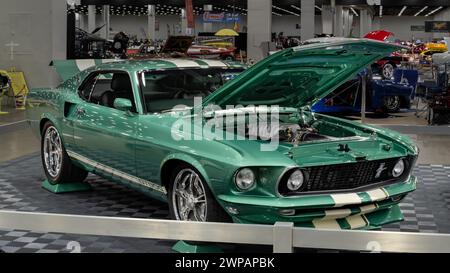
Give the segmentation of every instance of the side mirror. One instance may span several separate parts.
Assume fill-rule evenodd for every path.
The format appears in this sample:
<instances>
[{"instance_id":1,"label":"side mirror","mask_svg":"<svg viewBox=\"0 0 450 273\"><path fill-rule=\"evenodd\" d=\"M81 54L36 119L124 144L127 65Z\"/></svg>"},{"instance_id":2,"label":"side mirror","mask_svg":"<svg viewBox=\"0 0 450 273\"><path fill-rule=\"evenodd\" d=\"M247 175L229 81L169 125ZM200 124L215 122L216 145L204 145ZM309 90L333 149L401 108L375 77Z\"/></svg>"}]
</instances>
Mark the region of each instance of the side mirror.
<instances>
[{"instance_id":1,"label":"side mirror","mask_svg":"<svg viewBox=\"0 0 450 273\"><path fill-rule=\"evenodd\" d=\"M114 101L114 108L123 111L131 111L133 106L132 107L132 103L129 99L121 98L116 98Z\"/></svg>"}]
</instances>

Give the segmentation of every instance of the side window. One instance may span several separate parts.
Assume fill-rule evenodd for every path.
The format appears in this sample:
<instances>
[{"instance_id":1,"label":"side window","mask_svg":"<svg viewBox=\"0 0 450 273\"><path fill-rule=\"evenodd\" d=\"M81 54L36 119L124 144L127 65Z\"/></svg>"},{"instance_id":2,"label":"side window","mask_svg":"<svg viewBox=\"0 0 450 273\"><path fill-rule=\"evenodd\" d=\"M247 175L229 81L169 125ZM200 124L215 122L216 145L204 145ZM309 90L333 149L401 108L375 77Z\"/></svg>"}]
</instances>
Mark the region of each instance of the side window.
<instances>
[{"instance_id":1,"label":"side window","mask_svg":"<svg viewBox=\"0 0 450 273\"><path fill-rule=\"evenodd\" d=\"M84 83L80 87L79 94L85 101L107 107L114 108L114 100L117 98L125 98L130 100L133 106L132 111L136 112L135 102L130 78L128 74L124 72L94 72L88 76Z\"/></svg>"},{"instance_id":2,"label":"side window","mask_svg":"<svg viewBox=\"0 0 450 273\"><path fill-rule=\"evenodd\" d=\"M91 73L84 81L80 86L78 92L79 96L86 101L90 102L90 95L92 91L94 86L97 79L98 74L96 73Z\"/></svg>"}]
</instances>

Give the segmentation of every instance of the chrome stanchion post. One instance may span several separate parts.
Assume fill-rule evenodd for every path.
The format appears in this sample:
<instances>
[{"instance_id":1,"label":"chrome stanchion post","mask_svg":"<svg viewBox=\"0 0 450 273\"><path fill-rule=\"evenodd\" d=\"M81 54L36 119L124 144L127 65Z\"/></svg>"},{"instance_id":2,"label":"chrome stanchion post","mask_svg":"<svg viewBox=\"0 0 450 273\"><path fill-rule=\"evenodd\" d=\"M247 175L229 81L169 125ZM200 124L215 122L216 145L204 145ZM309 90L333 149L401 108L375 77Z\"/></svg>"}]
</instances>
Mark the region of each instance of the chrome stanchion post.
<instances>
[{"instance_id":1,"label":"chrome stanchion post","mask_svg":"<svg viewBox=\"0 0 450 273\"><path fill-rule=\"evenodd\" d=\"M273 252L276 253L292 253L293 251L293 232L294 224L291 222L276 222L274 226L273 227Z\"/></svg>"}]
</instances>

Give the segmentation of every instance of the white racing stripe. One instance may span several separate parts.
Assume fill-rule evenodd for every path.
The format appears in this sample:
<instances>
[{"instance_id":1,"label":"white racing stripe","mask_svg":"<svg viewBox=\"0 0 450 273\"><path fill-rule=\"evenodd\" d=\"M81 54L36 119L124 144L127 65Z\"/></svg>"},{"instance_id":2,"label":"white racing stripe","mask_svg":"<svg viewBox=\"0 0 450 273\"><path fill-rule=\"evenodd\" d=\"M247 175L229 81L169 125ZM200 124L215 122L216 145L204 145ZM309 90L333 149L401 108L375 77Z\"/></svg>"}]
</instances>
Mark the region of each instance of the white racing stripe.
<instances>
[{"instance_id":1,"label":"white racing stripe","mask_svg":"<svg viewBox=\"0 0 450 273\"><path fill-rule=\"evenodd\" d=\"M200 66L197 62L189 60L177 59L165 59L163 60L171 63L180 68L193 67L200 67Z\"/></svg>"},{"instance_id":2,"label":"white racing stripe","mask_svg":"<svg viewBox=\"0 0 450 273\"><path fill-rule=\"evenodd\" d=\"M103 64L106 63L118 62L122 60L110 59L102 59L102 62Z\"/></svg>"},{"instance_id":3,"label":"white racing stripe","mask_svg":"<svg viewBox=\"0 0 450 273\"><path fill-rule=\"evenodd\" d=\"M360 211L361 210L359 214L365 214L373 211L377 209L379 207L375 204L370 204L368 205L367 205L360 207Z\"/></svg>"},{"instance_id":4,"label":"white racing stripe","mask_svg":"<svg viewBox=\"0 0 450 273\"><path fill-rule=\"evenodd\" d=\"M334 209L330 210L325 210L325 216L321 219L337 219L346 217L350 215L351 214L351 210L349 209Z\"/></svg>"},{"instance_id":5,"label":"white racing stripe","mask_svg":"<svg viewBox=\"0 0 450 273\"><path fill-rule=\"evenodd\" d=\"M363 227L367 226L367 223L364 216L358 215L354 215L346 218L345 219L349 225L351 229L354 229Z\"/></svg>"},{"instance_id":6,"label":"white racing stripe","mask_svg":"<svg viewBox=\"0 0 450 273\"><path fill-rule=\"evenodd\" d=\"M77 66L79 70L79 71L83 71L87 69L96 65L94 60L92 59L77 59L79 60L75 60Z\"/></svg>"},{"instance_id":7,"label":"white racing stripe","mask_svg":"<svg viewBox=\"0 0 450 273\"><path fill-rule=\"evenodd\" d=\"M321 220L314 220L312 221L315 228L320 229L330 229L337 230L341 229L340 225L339 224L336 220L330 219L332 220L323 220L319 219Z\"/></svg>"},{"instance_id":8,"label":"white racing stripe","mask_svg":"<svg viewBox=\"0 0 450 273\"><path fill-rule=\"evenodd\" d=\"M389 194L388 194L383 190L385 189L379 188L381 189L377 189L365 192L370 196L370 197L372 201L378 201L386 199L388 196L389 198Z\"/></svg>"},{"instance_id":9,"label":"white racing stripe","mask_svg":"<svg viewBox=\"0 0 450 273\"><path fill-rule=\"evenodd\" d=\"M330 195L333 200L334 200L335 204L335 205L333 206L338 207L351 204L360 204L362 201L360 197L355 193L348 193L344 194L332 194Z\"/></svg>"},{"instance_id":10,"label":"white racing stripe","mask_svg":"<svg viewBox=\"0 0 450 273\"><path fill-rule=\"evenodd\" d=\"M210 67L227 67L227 65L221 61L217 60L213 60L201 59L201 61L205 62Z\"/></svg>"}]
</instances>

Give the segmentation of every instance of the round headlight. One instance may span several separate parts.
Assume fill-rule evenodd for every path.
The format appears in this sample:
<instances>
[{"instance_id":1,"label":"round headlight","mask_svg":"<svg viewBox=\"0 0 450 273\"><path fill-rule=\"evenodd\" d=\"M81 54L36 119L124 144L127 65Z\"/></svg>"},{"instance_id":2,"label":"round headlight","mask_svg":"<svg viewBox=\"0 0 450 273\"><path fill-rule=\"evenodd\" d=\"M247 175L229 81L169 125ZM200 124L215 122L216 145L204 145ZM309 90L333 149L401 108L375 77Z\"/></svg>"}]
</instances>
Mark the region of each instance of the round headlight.
<instances>
[{"instance_id":1,"label":"round headlight","mask_svg":"<svg viewBox=\"0 0 450 273\"><path fill-rule=\"evenodd\" d=\"M235 183L238 188L242 190L247 190L251 188L254 185L255 181L255 176L252 170L248 168L244 168L240 170L239 170L236 175L235 178Z\"/></svg>"},{"instance_id":2,"label":"round headlight","mask_svg":"<svg viewBox=\"0 0 450 273\"><path fill-rule=\"evenodd\" d=\"M405 169L405 164L403 160L404 159L400 159L395 165L393 169L392 168L392 173L393 177L398 177L403 174L403 173Z\"/></svg>"},{"instance_id":3,"label":"round headlight","mask_svg":"<svg viewBox=\"0 0 450 273\"><path fill-rule=\"evenodd\" d=\"M290 176L287 181L287 188L291 191L296 191L299 189L300 189L303 184L304 180L304 176L301 170L295 170Z\"/></svg>"}]
</instances>

